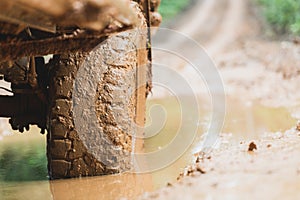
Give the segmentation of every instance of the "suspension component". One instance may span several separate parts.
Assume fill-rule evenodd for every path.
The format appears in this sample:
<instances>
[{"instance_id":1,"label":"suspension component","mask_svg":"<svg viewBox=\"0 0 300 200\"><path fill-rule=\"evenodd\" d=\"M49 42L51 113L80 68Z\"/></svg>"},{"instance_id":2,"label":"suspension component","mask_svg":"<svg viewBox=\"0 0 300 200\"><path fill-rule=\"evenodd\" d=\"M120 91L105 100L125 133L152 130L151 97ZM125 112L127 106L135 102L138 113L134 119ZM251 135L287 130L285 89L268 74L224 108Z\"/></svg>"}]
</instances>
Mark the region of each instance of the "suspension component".
<instances>
[{"instance_id":1,"label":"suspension component","mask_svg":"<svg viewBox=\"0 0 300 200\"><path fill-rule=\"evenodd\" d=\"M0 117L10 117L10 123L13 129L22 132L26 129L28 130L30 124L34 124L41 128L41 133L44 133L46 126L46 117L40 117L42 116L46 116L47 108L45 103L38 98L35 94L28 94L24 95L16 94L13 96L6 96L0 95Z\"/></svg>"}]
</instances>

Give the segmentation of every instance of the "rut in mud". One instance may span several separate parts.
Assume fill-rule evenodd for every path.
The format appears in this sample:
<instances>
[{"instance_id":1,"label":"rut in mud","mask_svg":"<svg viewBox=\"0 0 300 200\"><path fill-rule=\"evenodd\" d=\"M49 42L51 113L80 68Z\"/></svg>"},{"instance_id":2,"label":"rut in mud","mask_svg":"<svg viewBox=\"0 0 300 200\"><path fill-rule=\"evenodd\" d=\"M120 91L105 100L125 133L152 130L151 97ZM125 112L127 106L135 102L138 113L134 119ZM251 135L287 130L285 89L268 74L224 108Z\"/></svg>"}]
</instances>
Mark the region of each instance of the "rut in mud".
<instances>
[{"instance_id":1,"label":"rut in mud","mask_svg":"<svg viewBox=\"0 0 300 200\"><path fill-rule=\"evenodd\" d=\"M24 185L16 187L4 187L4 191L14 193L27 187L30 195L19 191L18 195L22 197L32 196L31 192L44 189L42 197L72 198L76 199L91 198L104 199L124 197L128 199L132 199L146 191L152 191L155 187L159 187L163 184L168 186L159 191L142 195L141 199L183 199L214 198L218 199L231 198L242 199L246 195L250 198L280 199L293 198L299 198L299 184L300 164L299 155L300 134L295 130L296 124L296 118L300 119L299 98L299 45L289 42L270 41L263 36L263 26L253 6L253 1L227 0L200 0L187 12L179 18L175 28L194 38L207 49L208 54L214 59L223 78L228 99L236 100L227 100L230 126L225 126L220 138L219 145L209 156L203 156L193 157L195 163L183 170L178 166L175 171L171 168L152 176L132 176L127 174L118 176L100 177L85 179L61 181L40 184L39 183ZM188 66L168 59L169 64L184 76L189 77ZM270 125L263 118L273 119L276 125L269 129L275 132L262 136L266 124ZM183 48L185 44L179 43L170 37L163 42ZM200 89L198 94L203 97L203 112L208 112L205 106L207 94ZM126 140L122 136L118 139L111 128L108 133L115 142ZM175 180L180 171L184 171L177 182L163 183L167 179L172 180L175 173ZM111 75L109 71L106 81L111 88L114 83L110 81ZM76 173L87 173L90 169L80 168ZM258 109L264 118L254 116ZM99 84L99 90L104 90L105 84ZM244 139L237 138L238 133L244 134ZM159 144L154 141L153 148L160 148ZM79 147L76 156L83 157ZM266 109L269 106L280 106L284 107ZM69 143L61 146L70 150ZM86 157L83 161L88 163L90 157ZM154 54L154 59L160 59L159 55ZM123 146L127 147L128 142L121 142ZM166 134L173 133L173 129L169 129ZM195 87L199 88L200 84L196 81ZM180 124L177 120L169 123ZM263 109L259 108L261 104L265 105ZM168 173L172 174L172 178L168 178ZM192 54L194 49L188 49ZM166 105L172 105L167 100ZM78 186L83 190L77 190ZM68 136L73 136L69 132ZM182 165L186 165L185 160ZM232 132L231 136L228 132Z\"/></svg>"},{"instance_id":2,"label":"rut in mud","mask_svg":"<svg viewBox=\"0 0 300 200\"><path fill-rule=\"evenodd\" d=\"M172 24L173 28L186 34L194 39L207 50L208 55L212 57L216 64L223 79L227 98L233 98L242 104L252 108L254 102L259 102L265 106L276 107L284 106L289 112L287 117L294 117L296 121L300 118L299 88L300 82L300 44L288 41L273 41L264 35L265 25L258 11L254 1L224 0L205 0L196 2L190 10L177 20L183 24ZM236 135L231 136L227 133L221 134L220 146L212 151L210 155L198 158L196 163L185 169L178 183L170 184L157 192L142 195L141 199L183 199L212 198L221 199L225 198L240 199L245 197L258 198L299 198L299 171L300 161L297 155L299 151L299 133L296 129L296 122L287 130L279 128L276 133L269 133L264 135L264 130L260 131L256 140L250 140L254 133L239 144L234 143ZM190 66L178 60L169 62L177 71L187 78L192 76L186 69ZM184 48L192 54L194 49L185 48L184 43L176 43L179 48ZM205 95L205 90L201 91L200 84L193 86L199 90L199 94ZM154 59L162 59L161 53L154 53ZM238 119L237 126L240 132L245 132L247 127L238 126ZM174 40L165 38L170 45L174 45ZM280 116L285 119L285 115Z\"/></svg>"}]
</instances>

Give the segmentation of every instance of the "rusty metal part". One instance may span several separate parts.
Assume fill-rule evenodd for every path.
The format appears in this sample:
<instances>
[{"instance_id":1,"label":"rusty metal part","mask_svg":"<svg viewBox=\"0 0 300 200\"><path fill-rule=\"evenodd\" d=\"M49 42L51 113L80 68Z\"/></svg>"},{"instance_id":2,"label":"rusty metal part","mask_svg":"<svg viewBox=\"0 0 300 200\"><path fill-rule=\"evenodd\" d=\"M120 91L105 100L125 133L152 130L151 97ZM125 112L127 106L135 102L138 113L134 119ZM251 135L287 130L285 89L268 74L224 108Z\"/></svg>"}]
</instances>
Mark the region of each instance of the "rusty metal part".
<instances>
[{"instance_id":1,"label":"rusty metal part","mask_svg":"<svg viewBox=\"0 0 300 200\"><path fill-rule=\"evenodd\" d=\"M136 0L134 1L138 2L142 10L147 22L147 26L150 27L150 0Z\"/></svg>"},{"instance_id":2,"label":"rusty metal part","mask_svg":"<svg viewBox=\"0 0 300 200\"><path fill-rule=\"evenodd\" d=\"M27 75L28 84L29 84L33 93L37 94L37 97L41 100L46 103L47 101L46 95L47 96L46 92L46 88L42 87L44 86L47 84L48 84L46 79L42 81L40 77L38 82L38 75L43 75L37 73L38 68L44 68L45 70L46 66L45 67L44 62L41 64L41 62L38 63L39 59L37 56L37 58L33 57L30 57L30 62L29 69ZM38 66L39 63L41 66Z\"/></svg>"},{"instance_id":3,"label":"rusty metal part","mask_svg":"<svg viewBox=\"0 0 300 200\"><path fill-rule=\"evenodd\" d=\"M27 78L28 78L28 82L32 89L35 90L38 88L37 75L36 70L36 66L34 57L30 57L30 62Z\"/></svg>"},{"instance_id":4,"label":"rusty metal part","mask_svg":"<svg viewBox=\"0 0 300 200\"><path fill-rule=\"evenodd\" d=\"M143 10L148 23L148 27L155 26L153 27L158 27L162 21L162 17L161 16L158 12L158 8L160 4L160 0L137 0L137 1L141 6Z\"/></svg>"},{"instance_id":5,"label":"rusty metal part","mask_svg":"<svg viewBox=\"0 0 300 200\"><path fill-rule=\"evenodd\" d=\"M46 127L46 117L41 117L46 115L46 106L43 102L39 100L36 95L32 94L28 94L26 95L3 96L0 96L0 117L11 117L10 122L14 130L18 130L23 133L24 128L28 128L30 124L35 124L39 126L43 131Z\"/></svg>"},{"instance_id":6,"label":"rusty metal part","mask_svg":"<svg viewBox=\"0 0 300 200\"><path fill-rule=\"evenodd\" d=\"M3 76L4 74L4 80L8 82L13 82L17 84L25 84L28 82L27 75L28 69L29 71L30 59L27 57L22 57L20 58L14 62L9 63L6 62L1 64L0 67L0 72Z\"/></svg>"},{"instance_id":7,"label":"rusty metal part","mask_svg":"<svg viewBox=\"0 0 300 200\"><path fill-rule=\"evenodd\" d=\"M148 60L148 68L146 76L147 79L146 84L146 96L151 92L152 86L152 60L151 41L151 29L148 27L151 27L151 13L150 4L150 0L135 0L140 6L146 20L147 25L148 29L148 40L147 44Z\"/></svg>"},{"instance_id":8,"label":"rusty metal part","mask_svg":"<svg viewBox=\"0 0 300 200\"><path fill-rule=\"evenodd\" d=\"M4 77L4 81L11 82L12 86L12 92L15 94L38 94L36 95L46 103L46 98L45 85L47 81L45 77L41 78L42 74L37 75L37 70L43 73L46 69L44 62L41 62L41 58L37 57L22 57L10 65L9 64L2 67L0 67L0 72ZM37 66L37 64L40 65L42 66ZM39 77L39 82L37 81Z\"/></svg>"},{"instance_id":9,"label":"rusty metal part","mask_svg":"<svg viewBox=\"0 0 300 200\"><path fill-rule=\"evenodd\" d=\"M43 39L20 41L11 42L3 43L5 42L0 43L0 61L2 62L14 60L21 57L27 57L40 55L55 54L71 52L82 51L86 51L93 48L101 42L105 40L108 36L114 33L123 31L131 28L130 26L128 27L121 27L123 28L115 27L111 27L99 33L95 32L96 33L84 31L78 34L64 35Z\"/></svg>"},{"instance_id":10,"label":"rusty metal part","mask_svg":"<svg viewBox=\"0 0 300 200\"><path fill-rule=\"evenodd\" d=\"M0 25L1 29L0 30L0 34L4 34L9 35L7 34L18 35L23 29L24 31L25 26L22 26L14 24L3 22L0 21Z\"/></svg>"}]
</instances>

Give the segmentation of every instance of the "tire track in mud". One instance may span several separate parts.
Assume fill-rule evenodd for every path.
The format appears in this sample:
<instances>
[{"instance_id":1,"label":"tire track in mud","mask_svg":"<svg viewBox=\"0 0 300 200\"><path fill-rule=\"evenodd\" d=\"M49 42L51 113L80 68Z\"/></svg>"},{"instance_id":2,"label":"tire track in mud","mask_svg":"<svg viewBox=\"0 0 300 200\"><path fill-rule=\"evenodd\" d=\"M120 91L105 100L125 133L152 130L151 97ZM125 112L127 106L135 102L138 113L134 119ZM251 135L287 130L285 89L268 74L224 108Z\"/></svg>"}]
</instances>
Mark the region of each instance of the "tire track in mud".
<instances>
[{"instance_id":1,"label":"tire track in mud","mask_svg":"<svg viewBox=\"0 0 300 200\"><path fill-rule=\"evenodd\" d=\"M202 0L196 2L194 6L188 11L178 18L174 28L170 27L170 34L168 35L164 34L165 31L158 31L156 35L153 39L153 44L160 44L158 45L161 49L170 50L174 50L180 52L184 52L195 57L201 57L201 55L197 55L195 51L195 42L202 46L206 51L209 56L215 57L228 49L243 33L244 27L247 22L244 22L248 15L247 10L248 1L232 0ZM154 60L159 60L159 62L165 63L170 66L174 66L178 70L184 70L185 62L179 58L166 59L165 53L153 51Z\"/></svg>"},{"instance_id":2,"label":"tire track in mud","mask_svg":"<svg viewBox=\"0 0 300 200\"><path fill-rule=\"evenodd\" d=\"M223 19L219 22L219 26L217 26L214 32L214 34L208 43L207 48L208 52L209 52L213 55L220 53L224 50L239 37L240 33L240 27L243 26L243 20L246 14L246 1L236 0L228 0L227 3L228 3L228 7L225 14Z\"/></svg>"},{"instance_id":3,"label":"tire track in mud","mask_svg":"<svg viewBox=\"0 0 300 200\"><path fill-rule=\"evenodd\" d=\"M184 15L181 20L185 23L178 26L177 25L177 30L182 33L187 34L185 35L192 36L196 34L193 34L199 31L199 26L201 25L205 25L208 20L210 16L210 13L213 13L216 1L214 0L206 0L202 1L198 1L191 10Z\"/></svg>"},{"instance_id":4,"label":"tire track in mud","mask_svg":"<svg viewBox=\"0 0 300 200\"><path fill-rule=\"evenodd\" d=\"M203 0L196 3L191 10L182 15L178 21L174 30L191 38L195 40L206 48L209 53L213 55L221 52L229 45L237 39L241 33L240 32L240 27L243 26L243 21L247 13L247 1L235 0ZM174 37L166 38L166 36L162 36L158 34L158 41L164 43L168 46L180 48L185 45L184 41L177 41ZM191 53L194 50L190 49Z\"/></svg>"}]
</instances>

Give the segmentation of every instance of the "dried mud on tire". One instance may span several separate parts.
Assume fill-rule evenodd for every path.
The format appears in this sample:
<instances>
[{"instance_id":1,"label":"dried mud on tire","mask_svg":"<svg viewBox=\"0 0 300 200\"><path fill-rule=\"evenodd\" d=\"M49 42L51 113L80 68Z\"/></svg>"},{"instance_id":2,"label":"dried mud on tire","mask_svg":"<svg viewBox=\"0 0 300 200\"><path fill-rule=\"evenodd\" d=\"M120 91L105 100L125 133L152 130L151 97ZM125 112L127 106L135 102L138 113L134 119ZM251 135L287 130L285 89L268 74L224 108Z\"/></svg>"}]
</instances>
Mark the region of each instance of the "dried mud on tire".
<instances>
[{"instance_id":1,"label":"dried mud on tire","mask_svg":"<svg viewBox=\"0 0 300 200\"><path fill-rule=\"evenodd\" d=\"M146 48L147 38L147 33L140 34L141 40L145 45L145 49L137 49L137 46L133 43L131 34L125 32L109 38L102 44L92 51L97 51L114 61L119 59L118 56L123 58L117 65L111 64L104 59L99 60L90 53L84 52L62 55L55 55L51 62L50 83L49 93L50 97L49 119L49 133L47 136L47 151L49 175L51 179L86 176L102 175L116 173L130 169L130 153L132 150L132 136L135 126L131 123L135 123L138 117L144 119L144 113L137 110L138 102L144 102L146 97L146 84L142 90L137 90L144 95L137 95L136 92L130 93L127 90L136 91L137 77L141 74L146 76L147 72L139 72L138 67L147 64L147 52ZM108 166L88 147L86 141L90 141L94 138L94 148L97 144L101 152L108 151L106 147L100 145L99 137L95 135L81 133L76 129L74 121L73 104L73 89L77 73L82 65L87 60L91 60L97 63L101 69L101 79L96 83L98 86L96 91L90 91L96 93L94 97L95 107L95 111L102 133L108 137L112 145L121 150L119 155L112 155L116 152L111 152L112 156L116 157L110 161L115 165ZM147 27L145 20L140 10L138 15L140 19L139 29ZM116 119L115 113L118 113L118 119ZM141 70L148 70L144 66ZM89 123L83 120L82 123ZM122 45L125 44L126 48Z\"/></svg>"}]
</instances>

